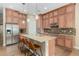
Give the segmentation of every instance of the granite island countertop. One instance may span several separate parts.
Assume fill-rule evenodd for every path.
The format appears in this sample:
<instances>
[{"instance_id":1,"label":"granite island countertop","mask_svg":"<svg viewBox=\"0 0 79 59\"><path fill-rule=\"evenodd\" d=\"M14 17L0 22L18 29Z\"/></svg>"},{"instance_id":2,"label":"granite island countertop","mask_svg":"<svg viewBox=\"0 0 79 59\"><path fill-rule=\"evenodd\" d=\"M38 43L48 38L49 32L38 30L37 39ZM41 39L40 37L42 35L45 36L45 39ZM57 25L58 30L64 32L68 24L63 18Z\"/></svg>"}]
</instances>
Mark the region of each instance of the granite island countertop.
<instances>
[{"instance_id":1,"label":"granite island countertop","mask_svg":"<svg viewBox=\"0 0 79 59\"><path fill-rule=\"evenodd\" d=\"M32 39L37 41L42 42L48 41L52 39L56 39L56 37L55 36L43 35L38 35L26 34L19 34L22 36Z\"/></svg>"}]
</instances>

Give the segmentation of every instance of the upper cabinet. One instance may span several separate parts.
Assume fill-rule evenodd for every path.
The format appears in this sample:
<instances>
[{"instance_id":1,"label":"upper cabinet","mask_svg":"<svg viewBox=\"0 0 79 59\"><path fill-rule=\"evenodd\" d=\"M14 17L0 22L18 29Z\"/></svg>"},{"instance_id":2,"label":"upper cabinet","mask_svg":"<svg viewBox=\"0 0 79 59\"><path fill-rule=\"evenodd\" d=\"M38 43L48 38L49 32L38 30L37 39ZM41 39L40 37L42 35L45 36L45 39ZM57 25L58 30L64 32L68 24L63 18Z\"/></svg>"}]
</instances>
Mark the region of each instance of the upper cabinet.
<instances>
[{"instance_id":1,"label":"upper cabinet","mask_svg":"<svg viewBox=\"0 0 79 59\"><path fill-rule=\"evenodd\" d=\"M66 24L65 25L66 21L65 23L66 19L65 21L65 15L60 15L58 16L59 22L58 20L59 28L65 28Z\"/></svg>"},{"instance_id":2,"label":"upper cabinet","mask_svg":"<svg viewBox=\"0 0 79 59\"><path fill-rule=\"evenodd\" d=\"M5 13L6 11L6 23L18 24L19 26L19 28L23 29L24 28L25 30L26 26L26 21L27 15L18 11L12 9L6 8Z\"/></svg>"},{"instance_id":3,"label":"upper cabinet","mask_svg":"<svg viewBox=\"0 0 79 59\"><path fill-rule=\"evenodd\" d=\"M53 16L57 16L58 14L58 10L54 10L53 12Z\"/></svg>"},{"instance_id":4,"label":"upper cabinet","mask_svg":"<svg viewBox=\"0 0 79 59\"><path fill-rule=\"evenodd\" d=\"M75 11L75 4L70 4L66 6L66 11L67 13Z\"/></svg>"},{"instance_id":5,"label":"upper cabinet","mask_svg":"<svg viewBox=\"0 0 79 59\"><path fill-rule=\"evenodd\" d=\"M74 28L75 26L75 4L69 4L71 5L67 5L66 8L66 12L65 16L66 22L66 27L69 28Z\"/></svg>"},{"instance_id":6,"label":"upper cabinet","mask_svg":"<svg viewBox=\"0 0 79 59\"><path fill-rule=\"evenodd\" d=\"M13 11L10 9L6 9L6 23L12 23L12 17Z\"/></svg>"},{"instance_id":7,"label":"upper cabinet","mask_svg":"<svg viewBox=\"0 0 79 59\"><path fill-rule=\"evenodd\" d=\"M60 15L65 14L66 10L66 8L64 7L62 7L58 9L58 15Z\"/></svg>"},{"instance_id":8,"label":"upper cabinet","mask_svg":"<svg viewBox=\"0 0 79 59\"><path fill-rule=\"evenodd\" d=\"M26 15L24 14L19 13L19 19L18 23L20 28L23 29L24 28L25 30L26 26Z\"/></svg>"},{"instance_id":9,"label":"upper cabinet","mask_svg":"<svg viewBox=\"0 0 79 59\"><path fill-rule=\"evenodd\" d=\"M45 28L49 28L52 23L58 23L60 29L61 28L74 28L75 26L75 4L73 3L71 4L69 4L59 8L46 13L41 15L40 17L42 18L41 22L42 21L42 25L41 24L41 23L39 24L42 26L44 26L40 28L44 29Z\"/></svg>"}]
</instances>

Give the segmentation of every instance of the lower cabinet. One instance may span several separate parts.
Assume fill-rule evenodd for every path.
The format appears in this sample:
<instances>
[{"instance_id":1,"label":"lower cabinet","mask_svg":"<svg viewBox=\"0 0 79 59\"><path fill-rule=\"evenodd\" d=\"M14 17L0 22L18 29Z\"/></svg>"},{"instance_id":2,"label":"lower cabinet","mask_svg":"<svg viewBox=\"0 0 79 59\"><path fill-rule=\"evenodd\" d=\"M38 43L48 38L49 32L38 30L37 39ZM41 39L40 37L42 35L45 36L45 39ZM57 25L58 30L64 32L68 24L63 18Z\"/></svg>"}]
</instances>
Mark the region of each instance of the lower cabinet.
<instances>
[{"instance_id":1,"label":"lower cabinet","mask_svg":"<svg viewBox=\"0 0 79 59\"><path fill-rule=\"evenodd\" d=\"M57 37L56 41L56 45L61 46L63 47L72 49L73 47L73 42L74 44L73 40L75 40L71 37L64 36L61 36Z\"/></svg>"},{"instance_id":2,"label":"lower cabinet","mask_svg":"<svg viewBox=\"0 0 79 59\"><path fill-rule=\"evenodd\" d=\"M73 39L66 37L65 42L65 47L69 48L73 48Z\"/></svg>"},{"instance_id":3,"label":"lower cabinet","mask_svg":"<svg viewBox=\"0 0 79 59\"><path fill-rule=\"evenodd\" d=\"M64 46L64 38L60 37L57 37L56 42L56 44L60 46Z\"/></svg>"}]
</instances>

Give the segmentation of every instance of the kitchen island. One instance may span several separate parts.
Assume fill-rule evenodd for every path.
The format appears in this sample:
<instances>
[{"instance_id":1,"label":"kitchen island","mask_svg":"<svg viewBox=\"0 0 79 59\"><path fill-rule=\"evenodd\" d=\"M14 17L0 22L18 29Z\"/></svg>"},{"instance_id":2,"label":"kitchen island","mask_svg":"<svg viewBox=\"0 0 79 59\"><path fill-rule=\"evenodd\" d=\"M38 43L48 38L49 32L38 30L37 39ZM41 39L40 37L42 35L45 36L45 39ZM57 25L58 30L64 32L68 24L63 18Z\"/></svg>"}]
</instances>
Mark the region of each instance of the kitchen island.
<instances>
[{"instance_id":1,"label":"kitchen island","mask_svg":"<svg viewBox=\"0 0 79 59\"><path fill-rule=\"evenodd\" d=\"M55 41L56 37L45 35L38 35L26 34L21 34L21 36L23 36L35 41L42 43L46 44L45 45L45 50L44 54L46 54L43 56L54 56L55 54Z\"/></svg>"}]
</instances>

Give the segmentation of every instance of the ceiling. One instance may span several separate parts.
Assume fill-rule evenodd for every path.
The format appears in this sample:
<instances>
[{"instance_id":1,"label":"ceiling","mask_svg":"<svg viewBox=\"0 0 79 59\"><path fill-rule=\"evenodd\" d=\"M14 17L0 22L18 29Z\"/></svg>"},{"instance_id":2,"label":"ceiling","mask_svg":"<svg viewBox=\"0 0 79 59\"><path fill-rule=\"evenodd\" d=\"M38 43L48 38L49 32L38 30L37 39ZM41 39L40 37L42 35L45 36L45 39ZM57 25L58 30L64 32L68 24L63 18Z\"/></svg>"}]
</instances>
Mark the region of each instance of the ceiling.
<instances>
[{"instance_id":1,"label":"ceiling","mask_svg":"<svg viewBox=\"0 0 79 59\"><path fill-rule=\"evenodd\" d=\"M23 3L25 4L19 3L0 3L0 10L4 7L14 9L19 11L24 12L28 14L37 14L44 13L49 11L60 7L69 3ZM0 13L2 12L1 10Z\"/></svg>"}]
</instances>

